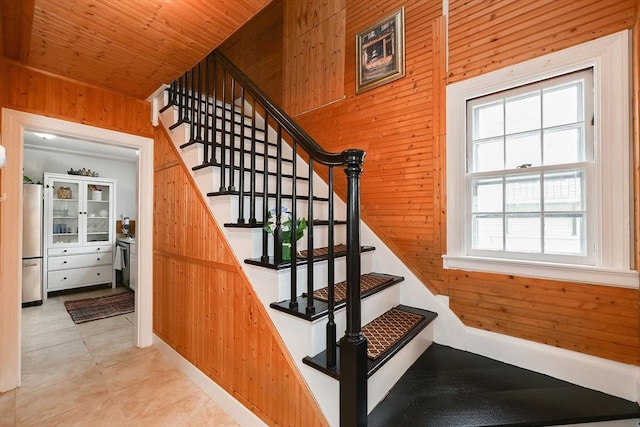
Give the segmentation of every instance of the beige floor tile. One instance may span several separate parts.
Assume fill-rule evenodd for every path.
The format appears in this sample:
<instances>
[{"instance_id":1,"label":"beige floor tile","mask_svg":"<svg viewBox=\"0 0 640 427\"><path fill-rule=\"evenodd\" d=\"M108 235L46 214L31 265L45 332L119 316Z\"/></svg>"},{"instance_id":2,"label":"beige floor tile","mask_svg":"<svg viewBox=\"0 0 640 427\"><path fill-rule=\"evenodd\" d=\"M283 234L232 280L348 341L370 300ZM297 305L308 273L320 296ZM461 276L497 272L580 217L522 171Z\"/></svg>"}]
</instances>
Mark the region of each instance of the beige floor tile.
<instances>
[{"instance_id":1,"label":"beige floor tile","mask_svg":"<svg viewBox=\"0 0 640 427\"><path fill-rule=\"evenodd\" d=\"M170 362L156 349L152 347L145 351L139 351L137 355L128 360L104 367L100 366L100 369L111 392L117 391L135 384L155 376L168 375L169 373L176 372L177 368Z\"/></svg>"},{"instance_id":2,"label":"beige floor tile","mask_svg":"<svg viewBox=\"0 0 640 427\"><path fill-rule=\"evenodd\" d=\"M22 337L24 338L47 333L54 333L60 330L67 329L75 326L69 315L65 314L64 316L54 318L37 323L24 325L22 332Z\"/></svg>"},{"instance_id":3,"label":"beige floor tile","mask_svg":"<svg viewBox=\"0 0 640 427\"><path fill-rule=\"evenodd\" d=\"M135 334L135 328L124 319L124 326L103 331L103 332L84 337L84 341L89 351L92 351L99 348L107 346L116 342L128 340L133 338Z\"/></svg>"},{"instance_id":4,"label":"beige floor tile","mask_svg":"<svg viewBox=\"0 0 640 427\"><path fill-rule=\"evenodd\" d=\"M16 394L16 425L31 425L61 414L75 408L82 408L87 412L92 412L113 404L113 399L110 395L101 374L96 367L84 374L50 386L30 390Z\"/></svg>"},{"instance_id":5,"label":"beige floor tile","mask_svg":"<svg viewBox=\"0 0 640 427\"><path fill-rule=\"evenodd\" d=\"M19 394L28 389L45 387L82 375L95 368L95 363L85 345L81 340L78 340L33 351L23 354L22 361L22 386L18 391Z\"/></svg>"},{"instance_id":6,"label":"beige floor tile","mask_svg":"<svg viewBox=\"0 0 640 427\"><path fill-rule=\"evenodd\" d=\"M122 315L79 324L78 323L77 327L82 337L86 338L94 335L98 335L104 332L111 331L126 327L131 327L131 323Z\"/></svg>"},{"instance_id":7,"label":"beige floor tile","mask_svg":"<svg viewBox=\"0 0 640 427\"><path fill-rule=\"evenodd\" d=\"M23 370L31 370L55 368L58 365L67 363L70 361L76 361L91 360L91 356L83 341L79 339L27 352L22 355L22 366Z\"/></svg>"},{"instance_id":8,"label":"beige floor tile","mask_svg":"<svg viewBox=\"0 0 640 427\"><path fill-rule=\"evenodd\" d=\"M50 418L38 423L40 425L50 427L123 427L127 425L114 400L108 399L103 402L102 406L95 407L89 411L83 406L77 407Z\"/></svg>"},{"instance_id":9,"label":"beige floor tile","mask_svg":"<svg viewBox=\"0 0 640 427\"><path fill-rule=\"evenodd\" d=\"M129 425L133 427L160 426L170 427L177 426L195 426L238 427L239 425L215 403L202 392L197 392L182 399L144 418L132 422Z\"/></svg>"},{"instance_id":10,"label":"beige floor tile","mask_svg":"<svg viewBox=\"0 0 640 427\"><path fill-rule=\"evenodd\" d=\"M126 326L103 332L99 334L90 336L85 338L85 343L96 363L104 367L108 366L130 359L139 355L143 350L136 347L135 336L135 328L124 317L122 321L126 322Z\"/></svg>"},{"instance_id":11,"label":"beige floor tile","mask_svg":"<svg viewBox=\"0 0 640 427\"><path fill-rule=\"evenodd\" d=\"M137 314L138 313L135 312L131 313L124 315L131 323L133 326L137 325Z\"/></svg>"},{"instance_id":12,"label":"beige floor tile","mask_svg":"<svg viewBox=\"0 0 640 427\"><path fill-rule=\"evenodd\" d=\"M22 395L26 392L35 389L44 388L80 377L84 376L88 373L96 369L95 362L91 359L87 360L72 360L66 363L62 363L47 369L43 368L23 371L22 381L22 385L18 390L18 394Z\"/></svg>"},{"instance_id":13,"label":"beige floor tile","mask_svg":"<svg viewBox=\"0 0 640 427\"><path fill-rule=\"evenodd\" d=\"M0 427L5 427L14 426L15 422L15 416L16 394L15 390L13 390L8 392L0 394Z\"/></svg>"},{"instance_id":14,"label":"beige floor tile","mask_svg":"<svg viewBox=\"0 0 640 427\"><path fill-rule=\"evenodd\" d=\"M47 300L43 305L23 308L21 311L22 323L22 327L29 327L35 324L55 320L60 318L69 317L64 306L58 302Z\"/></svg>"},{"instance_id":15,"label":"beige floor tile","mask_svg":"<svg viewBox=\"0 0 640 427\"><path fill-rule=\"evenodd\" d=\"M79 341L82 339L75 325L68 328L51 332L42 333L22 338L22 352L24 353L57 345L73 341Z\"/></svg>"},{"instance_id":16,"label":"beige floor tile","mask_svg":"<svg viewBox=\"0 0 640 427\"><path fill-rule=\"evenodd\" d=\"M164 408L189 396L193 396L202 392L189 379L180 372L175 372L168 375L155 376L113 393L114 396L123 415L128 422L141 419L155 413Z\"/></svg>"}]
</instances>

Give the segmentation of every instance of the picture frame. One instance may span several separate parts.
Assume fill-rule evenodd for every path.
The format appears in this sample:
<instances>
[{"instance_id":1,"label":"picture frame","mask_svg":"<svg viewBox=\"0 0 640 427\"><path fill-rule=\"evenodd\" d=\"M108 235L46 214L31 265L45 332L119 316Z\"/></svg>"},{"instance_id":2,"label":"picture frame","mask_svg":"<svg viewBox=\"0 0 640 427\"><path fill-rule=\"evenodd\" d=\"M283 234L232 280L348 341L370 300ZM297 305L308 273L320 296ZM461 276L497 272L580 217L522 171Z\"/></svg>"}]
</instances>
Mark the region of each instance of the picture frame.
<instances>
[{"instance_id":1,"label":"picture frame","mask_svg":"<svg viewBox=\"0 0 640 427\"><path fill-rule=\"evenodd\" d=\"M404 7L403 7L356 34L356 95L396 80L405 76L405 51L404 28Z\"/></svg>"}]
</instances>

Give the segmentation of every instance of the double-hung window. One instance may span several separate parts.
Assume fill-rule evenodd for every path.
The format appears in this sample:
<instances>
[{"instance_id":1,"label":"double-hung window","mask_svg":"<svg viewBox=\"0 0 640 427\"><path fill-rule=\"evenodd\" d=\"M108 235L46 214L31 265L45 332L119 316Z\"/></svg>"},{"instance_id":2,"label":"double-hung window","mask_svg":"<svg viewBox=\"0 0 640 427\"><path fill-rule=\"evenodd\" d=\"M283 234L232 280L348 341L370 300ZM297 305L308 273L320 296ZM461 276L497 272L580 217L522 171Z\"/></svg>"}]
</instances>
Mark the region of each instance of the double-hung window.
<instances>
[{"instance_id":1,"label":"double-hung window","mask_svg":"<svg viewBox=\"0 0 640 427\"><path fill-rule=\"evenodd\" d=\"M632 243L630 165L630 121L628 32L623 32L451 85L447 89L447 252L444 256L444 267L601 284L637 287L638 275L633 269L631 251Z\"/></svg>"},{"instance_id":2,"label":"double-hung window","mask_svg":"<svg viewBox=\"0 0 640 427\"><path fill-rule=\"evenodd\" d=\"M567 261L579 264L590 263L594 249L591 213L594 209L587 196L587 187L593 180L593 68L583 70L481 97L467 101L467 185L470 196L468 245L470 254L557 262L561 258L567 257Z\"/></svg>"}]
</instances>

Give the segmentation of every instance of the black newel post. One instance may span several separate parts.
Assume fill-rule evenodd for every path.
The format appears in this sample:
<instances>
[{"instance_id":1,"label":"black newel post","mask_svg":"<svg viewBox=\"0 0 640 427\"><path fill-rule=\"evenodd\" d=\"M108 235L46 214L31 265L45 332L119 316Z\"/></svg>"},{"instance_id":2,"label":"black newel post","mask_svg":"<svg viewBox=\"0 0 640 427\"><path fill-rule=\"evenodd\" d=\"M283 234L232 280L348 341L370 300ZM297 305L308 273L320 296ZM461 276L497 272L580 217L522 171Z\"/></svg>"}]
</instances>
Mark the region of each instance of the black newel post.
<instances>
[{"instance_id":1,"label":"black newel post","mask_svg":"<svg viewBox=\"0 0 640 427\"><path fill-rule=\"evenodd\" d=\"M342 154L346 155L347 165L345 172L347 176L347 273L346 332L340 343L340 425L344 427L359 427L367 425L367 341L361 331L360 272L361 274L360 255L360 178L365 153L360 150L347 150Z\"/></svg>"}]
</instances>

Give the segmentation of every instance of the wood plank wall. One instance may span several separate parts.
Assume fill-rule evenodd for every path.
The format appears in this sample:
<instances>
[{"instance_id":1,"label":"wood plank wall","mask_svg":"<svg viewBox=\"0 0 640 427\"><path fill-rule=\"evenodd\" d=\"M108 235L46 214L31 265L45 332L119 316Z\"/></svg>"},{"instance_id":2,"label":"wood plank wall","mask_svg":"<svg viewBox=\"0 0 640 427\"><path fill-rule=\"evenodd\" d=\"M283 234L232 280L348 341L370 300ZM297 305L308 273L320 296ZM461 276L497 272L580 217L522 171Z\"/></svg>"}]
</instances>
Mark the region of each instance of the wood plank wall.
<instances>
[{"instance_id":1,"label":"wood plank wall","mask_svg":"<svg viewBox=\"0 0 640 427\"><path fill-rule=\"evenodd\" d=\"M257 15L242 27L242 31L232 34L219 48L224 54L246 74L277 104L282 105L283 101L283 80L284 76L283 65L283 26L284 4L283 0L274 0Z\"/></svg>"},{"instance_id":2,"label":"wood plank wall","mask_svg":"<svg viewBox=\"0 0 640 427\"><path fill-rule=\"evenodd\" d=\"M79 82L33 69L4 59L0 64L0 105L4 107L83 124L149 137L153 134L150 119L149 103L145 101Z\"/></svg>"},{"instance_id":3,"label":"wood plank wall","mask_svg":"<svg viewBox=\"0 0 640 427\"><path fill-rule=\"evenodd\" d=\"M367 151L362 178L362 218L381 237L421 280L439 293L446 293L446 279L441 268L440 203L437 199L437 176L441 175L441 165L433 160L440 157L442 146L435 143L436 123L443 123L441 112L433 97L435 80L442 84L442 74L434 71L444 49L436 44L436 23L441 17L441 2L436 0L414 2L392 1L370 2L366 4L354 0L347 2L346 37L345 100L327 106L297 117L298 122L326 149L337 152L354 147ZM405 5L406 77L360 95L355 95L355 34ZM338 191L344 196L344 180L335 180Z\"/></svg>"},{"instance_id":4,"label":"wood plank wall","mask_svg":"<svg viewBox=\"0 0 640 427\"><path fill-rule=\"evenodd\" d=\"M222 233L211 216L208 208L165 133L163 128L155 131L154 216L154 284L153 325L155 333L269 425L296 426L326 426L327 422L280 339L264 308L252 289L230 249Z\"/></svg>"},{"instance_id":5,"label":"wood plank wall","mask_svg":"<svg viewBox=\"0 0 640 427\"><path fill-rule=\"evenodd\" d=\"M444 135L444 88L447 82L454 82L631 27L636 21L636 0L587 0L576 2L537 0L526 4L513 0L450 0L448 47L440 1L428 0L406 2L395 0L364 3L354 0L346 0L344 93L346 99L298 116L297 121L325 148L333 152L356 146L367 151L362 179L362 199L363 219L432 291L450 296L451 307L468 325L632 364L640 364L640 321L637 290L495 275L443 270L441 256L446 250L446 203ZM363 94L355 96L355 54L353 41L357 32L400 7L405 5L406 77ZM337 180L337 191L344 195L344 182ZM447 47L450 60L445 63Z\"/></svg>"},{"instance_id":6,"label":"wood plank wall","mask_svg":"<svg viewBox=\"0 0 640 427\"><path fill-rule=\"evenodd\" d=\"M515 0L497 0L489 3L483 0L450 0L449 6L449 82L451 83L475 76L510 65L633 27L635 20L635 0L585 0L564 2L551 0L533 0L525 3Z\"/></svg>"},{"instance_id":7,"label":"wood plank wall","mask_svg":"<svg viewBox=\"0 0 640 427\"><path fill-rule=\"evenodd\" d=\"M284 98L282 106L293 116L319 107L343 98L344 92L345 38L346 0L328 1L286 1L284 19Z\"/></svg>"}]
</instances>

